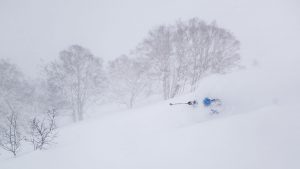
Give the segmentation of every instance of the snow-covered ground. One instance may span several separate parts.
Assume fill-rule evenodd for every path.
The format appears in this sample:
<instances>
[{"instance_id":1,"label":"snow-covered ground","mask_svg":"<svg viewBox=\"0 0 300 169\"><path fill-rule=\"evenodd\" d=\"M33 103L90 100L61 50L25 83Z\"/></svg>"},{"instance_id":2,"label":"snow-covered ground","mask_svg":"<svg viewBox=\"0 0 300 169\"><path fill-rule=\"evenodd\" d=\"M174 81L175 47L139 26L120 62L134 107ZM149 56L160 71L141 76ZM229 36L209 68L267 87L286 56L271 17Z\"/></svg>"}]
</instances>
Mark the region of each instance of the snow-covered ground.
<instances>
[{"instance_id":1,"label":"snow-covered ground","mask_svg":"<svg viewBox=\"0 0 300 169\"><path fill-rule=\"evenodd\" d=\"M114 105L107 105L91 109L85 121L70 125L65 125L59 129L58 143L46 151L33 151L26 146L16 158L0 149L0 169L300 169L300 163L300 83L300 39L299 0L285 0L219 1L215 0L203 1L192 0L178 1L145 1L134 0L129 2L105 1L97 1L100 5L85 1L72 1L65 3L49 1L49 6L44 1L31 2L23 1L9 1L0 5L1 32L1 57L11 57L12 61L19 63L30 75L34 74L36 65L41 56L46 61L53 59L62 48L75 42L89 47L98 56L110 58L126 52L135 46L152 26L164 23L170 23L180 18L185 19L197 16L209 22L216 20L219 25L233 32L241 42L241 54L243 62L249 64L245 69L224 75L214 75L203 79L195 93L186 94L167 101L145 100L132 110L125 110ZM169 102L184 102L196 99L200 102L206 96L221 98L223 104L221 113L213 116L201 104L194 106L183 105L169 106Z\"/></svg>"},{"instance_id":2,"label":"snow-covered ground","mask_svg":"<svg viewBox=\"0 0 300 169\"><path fill-rule=\"evenodd\" d=\"M216 169L296 169L300 168L300 116L298 103L300 96L298 88L300 84L298 71L291 71L292 67L285 71L276 71L271 67L265 66L263 70L259 65L248 69L226 75L211 76L202 81L197 92L181 96L172 100L162 101L130 110L114 112L75 124L61 128L56 145L49 150L23 153L16 158L9 158L3 153L0 162L0 169L97 169L101 168L108 169ZM187 105L169 106L169 102L183 102L195 99L201 100L205 96L219 97L223 102L222 112L218 115L210 115L208 110L200 104L193 107Z\"/></svg>"}]
</instances>

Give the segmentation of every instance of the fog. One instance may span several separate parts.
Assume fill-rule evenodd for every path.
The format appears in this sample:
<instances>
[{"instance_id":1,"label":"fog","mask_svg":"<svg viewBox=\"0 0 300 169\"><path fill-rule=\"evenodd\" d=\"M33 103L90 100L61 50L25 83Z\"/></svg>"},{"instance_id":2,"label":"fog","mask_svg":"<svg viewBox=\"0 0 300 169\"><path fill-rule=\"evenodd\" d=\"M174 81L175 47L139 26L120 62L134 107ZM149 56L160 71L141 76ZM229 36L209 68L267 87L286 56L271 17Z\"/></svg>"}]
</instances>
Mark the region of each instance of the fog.
<instances>
[{"instance_id":1,"label":"fog","mask_svg":"<svg viewBox=\"0 0 300 169\"><path fill-rule=\"evenodd\" d=\"M170 24L179 19L188 19L193 17L197 17L208 22L216 21L218 25L231 31L241 42L241 51L244 63L252 63L253 59L266 60L270 57L277 59L281 61L283 53L286 60L294 60L294 55L299 54L296 49L296 44L299 44L300 34L300 14L299 10L300 4L297 0L288 0L247 1L243 0L237 1L229 1L204 0L200 1L196 0L153 0L149 1L133 0L64 0L66 1L56 0L47 1L39 0L28 0L24 1L8 0L0 0L0 58L5 58L17 64L27 75L36 76L40 70L43 64L58 57L58 52L73 44L79 44L91 50L94 55L104 58L106 60L114 59L122 54L127 53L137 45L146 35L149 30L160 24Z\"/></svg>"},{"instance_id":2,"label":"fog","mask_svg":"<svg viewBox=\"0 0 300 169\"><path fill-rule=\"evenodd\" d=\"M209 168L222 169L244 168L299 169L300 144L300 125L299 121L300 79L300 0L292 0L124 0L0 0L0 168L10 169L31 168L58 169L139 168L179 168Z\"/></svg>"}]
</instances>

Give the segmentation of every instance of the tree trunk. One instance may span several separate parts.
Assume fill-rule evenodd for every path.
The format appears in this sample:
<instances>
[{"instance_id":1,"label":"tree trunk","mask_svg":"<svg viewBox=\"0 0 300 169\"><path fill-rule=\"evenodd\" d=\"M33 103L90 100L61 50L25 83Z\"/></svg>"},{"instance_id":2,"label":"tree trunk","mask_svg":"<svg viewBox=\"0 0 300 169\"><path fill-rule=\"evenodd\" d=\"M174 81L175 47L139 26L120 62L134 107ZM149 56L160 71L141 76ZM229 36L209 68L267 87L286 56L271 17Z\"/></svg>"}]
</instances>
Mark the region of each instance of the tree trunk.
<instances>
[{"instance_id":1,"label":"tree trunk","mask_svg":"<svg viewBox=\"0 0 300 169\"><path fill-rule=\"evenodd\" d=\"M84 114L83 109L83 104L80 102L78 106L78 120L81 121L83 120L83 112Z\"/></svg>"},{"instance_id":2,"label":"tree trunk","mask_svg":"<svg viewBox=\"0 0 300 169\"><path fill-rule=\"evenodd\" d=\"M78 115L79 121L82 121L83 119L83 113L81 112L80 111Z\"/></svg>"},{"instance_id":3,"label":"tree trunk","mask_svg":"<svg viewBox=\"0 0 300 169\"><path fill-rule=\"evenodd\" d=\"M72 116L73 122L77 122L77 115L75 110L72 111Z\"/></svg>"},{"instance_id":4,"label":"tree trunk","mask_svg":"<svg viewBox=\"0 0 300 169\"><path fill-rule=\"evenodd\" d=\"M169 75L168 77L167 73L164 73L163 78L163 89L164 99L166 100L170 98L169 82Z\"/></svg>"},{"instance_id":5,"label":"tree trunk","mask_svg":"<svg viewBox=\"0 0 300 169\"><path fill-rule=\"evenodd\" d=\"M132 109L133 108L134 98L134 94L131 94L129 105L129 108Z\"/></svg>"}]
</instances>

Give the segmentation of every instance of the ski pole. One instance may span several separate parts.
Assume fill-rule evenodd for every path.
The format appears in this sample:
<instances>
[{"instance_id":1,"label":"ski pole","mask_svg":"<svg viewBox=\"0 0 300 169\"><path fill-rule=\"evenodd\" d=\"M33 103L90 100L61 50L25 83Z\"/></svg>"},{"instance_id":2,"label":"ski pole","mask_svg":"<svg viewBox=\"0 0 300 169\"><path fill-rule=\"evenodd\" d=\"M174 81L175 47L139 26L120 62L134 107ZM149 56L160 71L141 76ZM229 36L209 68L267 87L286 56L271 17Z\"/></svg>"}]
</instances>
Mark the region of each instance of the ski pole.
<instances>
[{"instance_id":1,"label":"ski pole","mask_svg":"<svg viewBox=\"0 0 300 169\"><path fill-rule=\"evenodd\" d=\"M169 103L170 106L174 105L183 104L189 104L187 103Z\"/></svg>"},{"instance_id":2,"label":"ski pole","mask_svg":"<svg viewBox=\"0 0 300 169\"><path fill-rule=\"evenodd\" d=\"M172 105L185 104L192 105L197 104L197 101L195 99L194 101L190 101L186 103L171 103L168 105L172 106Z\"/></svg>"}]
</instances>

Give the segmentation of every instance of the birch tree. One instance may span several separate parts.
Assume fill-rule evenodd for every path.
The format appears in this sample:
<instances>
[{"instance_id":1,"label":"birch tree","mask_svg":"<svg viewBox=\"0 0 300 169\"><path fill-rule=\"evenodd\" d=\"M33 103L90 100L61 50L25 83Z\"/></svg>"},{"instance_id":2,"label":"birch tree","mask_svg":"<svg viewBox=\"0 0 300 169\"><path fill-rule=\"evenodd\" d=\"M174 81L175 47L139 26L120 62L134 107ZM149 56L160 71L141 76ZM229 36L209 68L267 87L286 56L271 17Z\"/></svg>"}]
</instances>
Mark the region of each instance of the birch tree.
<instances>
[{"instance_id":1,"label":"birch tree","mask_svg":"<svg viewBox=\"0 0 300 169\"><path fill-rule=\"evenodd\" d=\"M18 112L22 111L23 114L25 114L25 109L29 110L28 109L29 104L30 105L32 98L33 90L34 92L32 85L31 87L19 69L13 64L5 60L0 60L0 123L2 119L3 120L6 120L2 117L5 117L9 115L12 111L14 112Z\"/></svg>"},{"instance_id":2,"label":"birch tree","mask_svg":"<svg viewBox=\"0 0 300 169\"><path fill-rule=\"evenodd\" d=\"M150 31L148 35L139 46L138 51L143 55L147 57L152 68L150 70L158 77L157 79L162 85L163 97L166 99L171 98L188 88L192 91L196 90L199 80L212 73L224 73L238 65L240 58L239 49L240 43L231 32L217 26L215 22L208 24L197 18L193 18L186 21L178 21L176 24L167 26L162 25Z\"/></svg>"},{"instance_id":3,"label":"birch tree","mask_svg":"<svg viewBox=\"0 0 300 169\"><path fill-rule=\"evenodd\" d=\"M223 73L237 65L240 58L239 51L239 41L228 31L224 29L217 26L215 22L208 24L201 20L197 18L193 18L186 22L187 28L187 34L190 40L187 48L189 52L188 57L190 64L190 69L189 73L190 79L191 91L195 90L200 79L212 73Z\"/></svg>"},{"instance_id":4,"label":"birch tree","mask_svg":"<svg viewBox=\"0 0 300 169\"><path fill-rule=\"evenodd\" d=\"M86 106L93 99L100 96L102 92L105 85L105 80L104 73L102 67L102 60L99 58L94 56L89 50L82 47L78 45L74 45L63 51L59 55L59 59L46 66L46 70L48 87L53 98L52 100L60 100L56 104L69 109L72 111L72 117L74 122L83 120Z\"/></svg>"},{"instance_id":5,"label":"birch tree","mask_svg":"<svg viewBox=\"0 0 300 169\"><path fill-rule=\"evenodd\" d=\"M29 122L30 128L28 134L29 132L29 137L25 140L33 145L33 149L36 150L42 150L46 148L46 146L51 146L49 145L54 144L54 140L57 136L57 133L56 128L57 130L56 121L56 111L54 110L50 110L46 113L46 117L41 120L39 118L35 117Z\"/></svg>"},{"instance_id":6,"label":"birch tree","mask_svg":"<svg viewBox=\"0 0 300 169\"><path fill-rule=\"evenodd\" d=\"M172 54L173 51L172 46L172 35L171 28L163 25L149 32L148 36L143 41L138 48L144 54L148 57L149 64L153 65L151 70L158 78L160 82L161 80L163 95L164 99L167 99L171 97L172 93L172 76L171 78Z\"/></svg>"},{"instance_id":7,"label":"birch tree","mask_svg":"<svg viewBox=\"0 0 300 169\"><path fill-rule=\"evenodd\" d=\"M20 149L21 145L21 141L23 140L23 136L22 136L19 128L19 124L18 117L16 112L11 112L10 114L3 123L0 127L0 147L7 151L11 152L16 158L17 153Z\"/></svg>"},{"instance_id":8,"label":"birch tree","mask_svg":"<svg viewBox=\"0 0 300 169\"><path fill-rule=\"evenodd\" d=\"M147 63L141 58L130 58L126 55L122 55L109 63L108 69L109 83L109 90L114 101L119 102L117 103L125 104L128 108L132 108L137 98L143 94L149 84L148 78L146 74L148 67Z\"/></svg>"}]
</instances>

